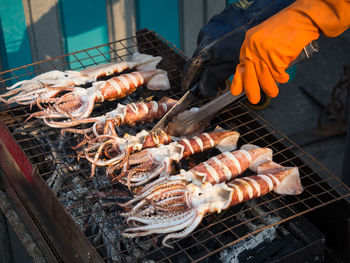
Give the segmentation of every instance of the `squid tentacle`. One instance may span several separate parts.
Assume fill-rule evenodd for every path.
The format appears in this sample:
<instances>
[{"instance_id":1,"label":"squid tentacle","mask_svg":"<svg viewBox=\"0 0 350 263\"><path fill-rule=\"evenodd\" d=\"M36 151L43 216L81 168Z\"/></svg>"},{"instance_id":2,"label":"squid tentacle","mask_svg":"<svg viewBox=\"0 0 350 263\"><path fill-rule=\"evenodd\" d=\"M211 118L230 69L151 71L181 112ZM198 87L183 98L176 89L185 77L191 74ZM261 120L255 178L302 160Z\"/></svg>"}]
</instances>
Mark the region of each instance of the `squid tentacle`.
<instances>
[{"instance_id":1,"label":"squid tentacle","mask_svg":"<svg viewBox=\"0 0 350 263\"><path fill-rule=\"evenodd\" d=\"M193 219L192 221L188 222L184 230L180 231L180 232L168 234L163 238L162 242L163 246L171 248L174 248L170 245L166 242L170 239L177 239L185 237L192 233L194 229L196 229L202 220L204 216L204 213L198 213Z\"/></svg>"},{"instance_id":2,"label":"squid tentacle","mask_svg":"<svg viewBox=\"0 0 350 263\"><path fill-rule=\"evenodd\" d=\"M82 147L85 142L89 143L81 150L80 155L85 156L85 158L95 166L108 166L108 174L112 176L112 181L115 176L113 174L114 170L120 169L128 166L129 158L131 153L147 147L151 147L158 146L158 143L165 144L170 143L171 137L165 133L161 133L156 136L145 131L142 131L134 136L126 134L123 138L113 135L106 134L104 135L100 135L89 142L87 138L77 146Z\"/></svg>"}]
</instances>

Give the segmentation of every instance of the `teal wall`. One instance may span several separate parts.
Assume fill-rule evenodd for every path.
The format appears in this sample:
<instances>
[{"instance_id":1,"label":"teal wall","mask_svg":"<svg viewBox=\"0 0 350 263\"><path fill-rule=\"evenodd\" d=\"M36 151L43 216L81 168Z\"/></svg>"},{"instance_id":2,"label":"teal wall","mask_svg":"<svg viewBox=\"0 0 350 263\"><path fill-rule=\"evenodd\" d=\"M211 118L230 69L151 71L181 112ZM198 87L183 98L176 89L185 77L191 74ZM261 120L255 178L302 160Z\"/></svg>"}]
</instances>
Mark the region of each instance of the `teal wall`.
<instances>
[{"instance_id":1,"label":"teal wall","mask_svg":"<svg viewBox=\"0 0 350 263\"><path fill-rule=\"evenodd\" d=\"M226 1L227 5L228 5L235 2L240 1L238 0L228 0Z\"/></svg>"},{"instance_id":2,"label":"teal wall","mask_svg":"<svg viewBox=\"0 0 350 263\"><path fill-rule=\"evenodd\" d=\"M106 3L105 1L97 0L59 0L59 6L61 22L61 28L64 40L65 49L65 53L69 53L78 51L107 43L108 43L108 30L107 26ZM100 49L100 52L95 50L82 53L76 55L79 60L83 60L82 62L84 66L88 66L105 59L101 56L93 58L101 52L105 53L109 50L105 47ZM70 67L75 68L82 66L77 63L72 63ZM73 56L69 56L69 61L74 61L77 59ZM89 59L89 56L94 57Z\"/></svg>"},{"instance_id":3,"label":"teal wall","mask_svg":"<svg viewBox=\"0 0 350 263\"><path fill-rule=\"evenodd\" d=\"M0 52L3 69L14 68L31 63L32 63L32 59L30 45L25 22L25 18L23 8L22 0L0 0L0 28L1 26L0 34L2 34L0 37Z\"/></svg>"},{"instance_id":4,"label":"teal wall","mask_svg":"<svg viewBox=\"0 0 350 263\"><path fill-rule=\"evenodd\" d=\"M58 17L51 18L60 20L60 28L64 45L64 50L59 52L70 53L108 43L108 27L106 9L106 1L102 0L58 0ZM20 66L32 63L32 54L26 26L22 0L0 0L0 49L1 61L3 65L3 70ZM127 0L135 2L136 22L137 29L147 28L155 31L181 49L180 42L180 19L179 0ZM100 51L89 51L69 57L68 60L71 62L77 59L83 60L83 65L76 63L71 64L73 69L91 65L102 61L102 56L94 58L94 56L109 52L107 47L98 49ZM133 12L124 15L134 16ZM228 2L234 2L231 0L227 0ZM35 24L32 29L35 30ZM35 50L36 46L31 49ZM40 41L40 38L35 40Z\"/></svg>"},{"instance_id":5,"label":"teal wall","mask_svg":"<svg viewBox=\"0 0 350 263\"><path fill-rule=\"evenodd\" d=\"M8 60L7 55L5 42L4 35L2 28L1 21L1 14L0 17L0 51L1 65L0 67L3 69L8 69Z\"/></svg>"},{"instance_id":6,"label":"teal wall","mask_svg":"<svg viewBox=\"0 0 350 263\"><path fill-rule=\"evenodd\" d=\"M106 1L98 0L59 0L58 3L64 46L65 53L69 53L108 43L108 30L106 10ZM25 22L22 0L0 0L0 20L2 33L0 29L0 44L3 39L4 45L0 45L0 53L3 66L3 70L20 66L32 63L31 49ZM179 11L178 0L143 0L135 0L136 12L137 29L146 28L157 32L178 47L180 47L179 24ZM76 55L78 59L83 59L84 66L88 66L94 63L94 59L98 62L98 58L88 58L98 54L107 52L108 48L102 48L98 51L90 51ZM72 69L83 66L73 62ZM77 59L73 55L67 59L71 62Z\"/></svg>"},{"instance_id":7,"label":"teal wall","mask_svg":"<svg viewBox=\"0 0 350 263\"><path fill-rule=\"evenodd\" d=\"M136 0L136 17L137 29L147 28L155 31L179 48L180 46L179 14L178 0Z\"/></svg>"}]
</instances>

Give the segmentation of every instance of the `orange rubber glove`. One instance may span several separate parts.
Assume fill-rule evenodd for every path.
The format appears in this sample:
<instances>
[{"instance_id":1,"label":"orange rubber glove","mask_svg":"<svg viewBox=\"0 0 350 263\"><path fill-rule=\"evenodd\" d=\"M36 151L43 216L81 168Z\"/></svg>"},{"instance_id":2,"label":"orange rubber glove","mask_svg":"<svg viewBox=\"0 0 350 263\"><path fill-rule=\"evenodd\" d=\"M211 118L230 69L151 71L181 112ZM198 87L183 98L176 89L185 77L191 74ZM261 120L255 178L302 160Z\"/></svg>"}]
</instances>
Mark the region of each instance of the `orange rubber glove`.
<instances>
[{"instance_id":1,"label":"orange rubber glove","mask_svg":"<svg viewBox=\"0 0 350 263\"><path fill-rule=\"evenodd\" d=\"M231 94L238 95L244 90L250 102L256 105L260 100L260 87L269 97L276 97L279 91L276 82L281 83L286 83L290 77L285 71L293 60L302 52L303 48L313 40L318 39L320 32L327 36L332 37L339 35L349 27L350 23L350 0L298 0L257 26L247 31L245 38L240 51L240 62L237 67L231 86Z\"/></svg>"}]
</instances>

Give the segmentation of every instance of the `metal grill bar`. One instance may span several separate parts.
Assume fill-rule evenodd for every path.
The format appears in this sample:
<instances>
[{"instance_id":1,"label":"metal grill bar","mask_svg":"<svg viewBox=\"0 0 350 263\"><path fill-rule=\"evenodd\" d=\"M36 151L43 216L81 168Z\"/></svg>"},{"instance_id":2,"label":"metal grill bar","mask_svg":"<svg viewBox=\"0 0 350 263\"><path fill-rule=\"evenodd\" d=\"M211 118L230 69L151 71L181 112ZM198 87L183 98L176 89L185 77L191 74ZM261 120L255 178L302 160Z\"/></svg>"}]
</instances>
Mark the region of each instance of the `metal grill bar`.
<instances>
[{"instance_id":1,"label":"metal grill bar","mask_svg":"<svg viewBox=\"0 0 350 263\"><path fill-rule=\"evenodd\" d=\"M35 108L31 109L25 106L1 106L0 118L35 168L41 179L49 185L56 197L64 206L62 213L68 213L84 235L104 261L132 261L132 257L152 259L157 262L176 262L179 257L189 262L195 262L205 259L242 240L266 229L346 197L350 196L350 189L318 162L260 116L250 110L243 101L229 106L214 119L208 129L212 129L218 125L227 129L234 129L240 132L240 144L252 143L262 147L269 147L274 151L274 161L286 166L298 166L305 191L300 196L280 196L271 192L265 196L236 206L219 214L206 215L199 227L188 237L173 241L174 250L163 247L159 241L163 235L130 240L126 240L120 237L120 231L126 226L118 215L121 210L118 206L108 203L108 197L111 201L128 197L127 189L114 182L110 182L105 178L103 169L98 169L96 176L90 179L90 167L85 159L78 161L71 158L74 153L70 148L78 143L79 136L60 136L60 131L48 127L40 120L24 121ZM136 36L92 48L46 60L0 73L0 88L13 83L53 69L64 69L77 70L107 62L125 59L135 51L164 57L159 66L167 71L173 90L154 95L157 99L166 94L176 99L181 96L180 87L181 73L186 58L184 54L165 39L153 32L146 30L138 32ZM114 108L117 103L108 102L96 106L93 115L102 115ZM190 159L197 163L216 154L214 149ZM139 97L143 99L155 94L145 90ZM266 222L265 216L272 216L278 219L275 223ZM262 226L254 230L249 223L258 223ZM95 193L104 193L106 197L94 196ZM119 192L119 198L114 195L115 191ZM107 52L101 51L105 47L109 48Z\"/></svg>"}]
</instances>

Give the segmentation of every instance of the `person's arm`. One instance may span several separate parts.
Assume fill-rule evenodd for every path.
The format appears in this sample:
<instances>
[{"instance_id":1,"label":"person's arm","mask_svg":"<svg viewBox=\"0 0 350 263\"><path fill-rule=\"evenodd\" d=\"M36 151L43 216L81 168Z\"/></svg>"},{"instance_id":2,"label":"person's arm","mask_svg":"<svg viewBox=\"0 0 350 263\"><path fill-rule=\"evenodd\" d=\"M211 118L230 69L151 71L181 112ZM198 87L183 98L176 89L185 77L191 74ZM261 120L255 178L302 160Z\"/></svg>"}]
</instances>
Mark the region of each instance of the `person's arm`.
<instances>
[{"instance_id":1,"label":"person's arm","mask_svg":"<svg viewBox=\"0 0 350 263\"><path fill-rule=\"evenodd\" d=\"M260 98L260 87L269 97L276 97L279 91L276 82L281 83L286 83L290 77L285 71L289 65L299 54L305 46L313 40L318 38L320 33L330 37L334 37L345 31L350 26L350 0L299 0L279 12L262 23L248 30L240 51L240 62L236 68L236 70L231 87L231 91L233 95L238 95L244 90L250 102L254 104L259 102Z\"/></svg>"},{"instance_id":2,"label":"person's arm","mask_svg":"<svg viewBox=\"0 0 350 263\"><path fill-rule=\"evenodd\" d=\"M291 4L294 0L260 0L252 2L249 8L242 8L236 3L230 5L219 14L211 18L208 24L201 29L197 39L197 47L192 58L196 58L198 54L204 50L208 56L208 60L198 74L196 80L194 75L188 76L187 73L192 60L188 61L183 71L183 76L187 83L192 82L192 86L196 82L198 82L199 90L201 95L207 97L214 97L217 93L219 87L225 87L225 80L235 73L235 69L239 62L239 56L241 47L245 37L246 31L261 23L270 17ZM187 88L186 84L183 88Z\"/></svg>"}]
</instances>

